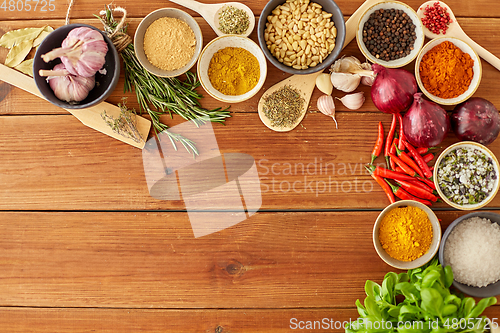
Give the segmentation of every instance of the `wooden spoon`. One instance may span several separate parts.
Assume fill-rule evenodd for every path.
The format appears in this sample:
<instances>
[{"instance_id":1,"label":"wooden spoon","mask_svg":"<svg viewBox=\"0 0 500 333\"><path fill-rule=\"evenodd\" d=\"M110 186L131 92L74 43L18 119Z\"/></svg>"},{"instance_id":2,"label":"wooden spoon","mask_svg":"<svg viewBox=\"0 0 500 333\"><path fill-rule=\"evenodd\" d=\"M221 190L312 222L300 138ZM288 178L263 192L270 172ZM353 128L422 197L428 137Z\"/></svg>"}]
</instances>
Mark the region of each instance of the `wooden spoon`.
<instances>
[{"instance_id":1,"label":"wooden spoon","mask_svg":"<svg viewBox=\"0 0 500 333\"><path fill-rule=\"evenodd\" d=\"M192 0L169 0L172 2L176 3L199 13L209 24L219 37L226 34L219 30L219 14L222 9L231 6L243 10L247 13L249 20L249 26L247 30L242 36L248 37L254 29L255 23L255 17L251 9L247 6L241 3L237 2L230 2L218 4L205 4Z\"/></svg>"},{"instance_id":2,"label":"wooden spoon","mask_svg":"<svg viewBox=\"0 0 500 333\"><path fill-rule=\"evenodd\" d=\"M120 108L112 104L103 102L94 106L83 109L65 109L79 119L83 124L107 135L138 148L143 149L148 137L151 125L151 121L140 116L136 116L136 126L139 133L143 140L140 143L112 131L109 125L102 119L101 115L105 110L107 115L111 116L118 120L120 113ZM4 65L0 64L0 80L17 87L44 99L43 95L39 91L35 83L34 79Z\"/></svg>"},{"instance_id":3,"label":"wooden spoon","mask_svg":"<svg viewBox=\"0 0 500 333\"><path fill-rule=\"evenodd\" d=\"M420 19L424 17L425 7L428 5L433 6L437 1L441 7L446 8L449 14L452 21L449 25L447 30L445 34L436 35L424 26L424 32L426 36L430 39L446 36L447 37L455 37L460 39L464 41L471 46L478 55L493 66L499 70L500 70L500 59L494 55L472 40L462 29L452 11L448 5L441 1L432 0L426 2L421 5L417 11L417 14Z\"/></svg>"},{"instance_id":4,"label":"wooden spoon","mask_svg":"<svg viewBox=\"0 0 500 333\"><path fill-rule=\"evenodd\" d=\"M277 83L269 88L261 97L258 104L258 111L261 121L269 128L275 131L284 132L294 129L302 120L305 116L310 99L315 86L316 77L321 73L319 72L306 75L293 75L288 78ZM265 98L286 85L290 86L299 92L304 100L304 106L300 115L292 125L285 127L280 127L272 125L270 120L265 114L263 108L265 102Z\"/></svg>"},{"instance_id":5,"label":"wooden spoon","mask_svg":"<svg viewBox=\"0 0 500 333\"><path fill-rule=\"evenodd\" d=\"M258 104L258 111L260 119L268 128L280 132L284 132L292 130L301 122L305 115L311 98L312 92L314 91L316 78L321 72L305 75L294 75L270 87L261 97ZM268 96L285 85L289 85L300 91L305 101L305 106L301 115L294 124L288 127L279 127L273 126L268 118L264 113L263 108L264 102L264 98ZM346 23L346 28L345 41L343 47L344 48L354 39L360 19L364 12L372 6L385 0L366 0L351 16Z\"/></svg>"}]
</instances>

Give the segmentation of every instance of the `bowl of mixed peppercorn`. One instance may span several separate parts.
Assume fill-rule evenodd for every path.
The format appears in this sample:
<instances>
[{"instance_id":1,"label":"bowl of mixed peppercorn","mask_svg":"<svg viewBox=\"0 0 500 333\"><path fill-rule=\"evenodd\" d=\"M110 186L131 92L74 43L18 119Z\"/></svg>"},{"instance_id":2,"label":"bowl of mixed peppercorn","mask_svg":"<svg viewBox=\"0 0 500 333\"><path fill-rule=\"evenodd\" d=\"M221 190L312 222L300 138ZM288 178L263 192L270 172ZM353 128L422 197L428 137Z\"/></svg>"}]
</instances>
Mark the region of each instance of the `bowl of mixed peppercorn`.
<instances>
[{"instance_id":1,"label":"bowl of mixed peppercorn","mask_svg":"<svg viewBox=\"0 0 500 333\"><path fill-rule=\"evenodd\" d=\"M423 45L425 37L422 24L414 10L406 4L396 1L389 1L374 5L365 12L360 19L356 35L357 42L358 46L365 57L370 61L389 68L398 68L406 65L415 59Z\"/></svg>"},{"instance_id":2,"label":"bowl of mixed peppercorn","mask_svg":"<svg viewBox=\"0 0 500 333\"><path fill-rule=\"evenodd\" d=\"M445 149L439 156L436 161L433 177L437 192L444 202L457 209L464 210L475 210L483 207L493 200L499 189L499 174L500 166L498 161L494 154L485 146L472 141L463 141L454 144Z\"/></svg>"}]
</instances>

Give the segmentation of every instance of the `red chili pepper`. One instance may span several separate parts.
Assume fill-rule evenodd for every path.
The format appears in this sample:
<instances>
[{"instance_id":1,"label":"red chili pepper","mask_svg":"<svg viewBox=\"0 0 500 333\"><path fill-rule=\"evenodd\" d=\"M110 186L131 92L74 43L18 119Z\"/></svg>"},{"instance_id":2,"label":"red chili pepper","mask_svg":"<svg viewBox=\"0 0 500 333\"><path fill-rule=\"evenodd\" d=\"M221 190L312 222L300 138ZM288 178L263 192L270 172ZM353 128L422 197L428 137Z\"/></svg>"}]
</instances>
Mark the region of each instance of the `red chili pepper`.
<instances>
[{"instance_id":1,"label":"red chili pepper","mask_svg":"<svg viewBox=\"0 0 500 333\"><path fill-rule=\"evenodd\" d=\"M393 171L383 168L379 167L379 166L375 167L373 164L365 168L371 173L375 173L374 174L383 178L397 179L404 180L411 180L416 179L406 174Z\"/></svg>"},{"instance_id":2,"label":"red chili pepper","mask_svg":"<svg viewBox=\"0 0 500 333\"><path fill-rule=\"evenodd\" d=\"M429 179L423 178L419 178L417 179L423 182L434 190L436 190L436 187L433 181Z\"/></svg>"},{"instance_id":3,"label":"red chili pepper","mask_svg":"<svg viewBox=\"0 0 500 333\"><path fill-rule=\"evenodd\" d=\"M425 163L427 163L431 161L434 157L434 154L430 153L428 154L427 154L423 156L422 157Z\"/></svg>"},{"instance_id":4,"label":"red chili pepper","mask_svg":"<svg viewBox=\"0 0 500 333\"><path fill-rule=\"evenodd\" d=\"M430 193L434 194L434 190L430 187L420 181L418 181L422 179L418 178L411 181L406 181L425 190L429 192Z\"/></svg>"},{"instance_id":5,"label":"red chili pepper","mask_svg":"<svg viewBox=\"0 0 500 333\"><path fill-rule=\"evenodd\" d=\"M391 161L392 160L407 174L413 177L417 176L417 173L410 167L399 158L393 154L390 154Z\"/></svg>"},{"instance_id":6,"label":"red chili pepper","mask_svg":"<svg viewBox=\"0 0 500 333\"><path fill-rule=\"evenodd\" d=\"M388 183L392 190L395 196L403 200L412 200L420 202L426 205L431 206L432 204L430 201L418 198L412 195L407 192L400 186L393 185L389 182L386 180L387 184Z\"/></svg>"},{"instance_id":7,"label":"red chili pepper","mask_svg":"<svg viewBox=\"0 0 500 333\"><path fill-rule=\"evenodd\" d=\"M395 201L394 195L389 185L380 177L372 173L371 175L375 180L382 188L387 196L390 202L390 203L394 203Z\"/></svg>"},{"instance_id":8,"label":"red chili pepper","mask_svg":"<svg viewBox=\"0 0 500 333\"><path fill-rule=\"evenodd\" d=\"M404 136L403 125L403 121L402 117L400 113L397 113L397 116L400 126L399 138L398 149L402 150L406 149L405 148L404 142L406 141L406 137Z\"/></svg>"},{"instance_id":9,"label":"red chili pepper","mask_svg":"<svg viewBox=\"0 0 500 333\"><path fill-rule=\"evenodd\" d=\"M382 150L384 139L384 130L382 124L382 122L379 122L378 129L378 137L372 152L371 157L371 164L373 164L374 160L379 156Z\"/></svg>"},{"instance_id":10,"label":"red chili pepper","mask_svg":"<svg viewBox=\"0 0 500 333\"><path fill-rule=\"evenodd\" d=\"M428 153L431 150L436 149L436 147L425 148L421 147L420 148L416 148L417 152L421 155Z\"/></svg>"},{"instance_id":11,"label":"red chili pepper","mask_svg":"<svg viewBox=\"0 0 500 333\"><path fill-rule=\"evenodd\" d=\"M397 154L399 158L416 172L420 177L424 177L423 173L420 168L415 162L416 161L412 160L410 156L405 152L395 147Z\"/></svg>"},{"instance_id":12,"label":"red chili pepper","mask_svg":"<svg viewBox=\"0 0 500 333\"><path fill-rule=\"evenodd\" d=\"M390 165L389 158L389 153L390 149L394 136L395 131L396 129L397 121L397 117L394 113L393 116L391 126L387 137L386 142L384 153L387 163L388 167Z\"/></svg>"},{"instance_id":13,"label":"red chili pepper","mask_svg":"<svg viewBox=\"0 0 500 333\"><path fill-rule=\"evenodd\" d=\"M399 168L401 167L396 166L394 169L394 171L402 173L404 173L403 169Z\"/></svg>"},{"instance_id":14,"label":"red chili pepper","mask_svg":"<svg viewBox=\"0 0 500 333\"><path fill-rule=\"evenodd\" d=\"M396 154L396 147L398 143L398 138L394 138L393 143L390 148L389 153L390 154ZM390 164L390 169L395 170L397 166L396 165L394 161L394 160L389 158Z\"/></svg>"},{"instance_id":15,"label":"red chili pepper","mask_svg":"<svg viewBox=\"0 0 500 333\"><path fill-rule=\"evenodd\" d=\"M421 188L408 182L406 182L402 180L397 180L397 181L401 186L404 189L410 193L422 199L426 199L432 201L432 202L436 202L438 198L436 196Z\"/></svg>"},{"instance_id":16,"label":"red chili pepper","mask_svg":"<svg viewBox=\"0 0 500 333\"><path fill-rule=\"evenodd\" d=\"M421 169L425 177L429 178L432 177L432 173L429 168L429 167L424 161L422 157L416 150L413 146L406 141L404 141L404 144L413 158Z\"/></svg>"}]
</instances>

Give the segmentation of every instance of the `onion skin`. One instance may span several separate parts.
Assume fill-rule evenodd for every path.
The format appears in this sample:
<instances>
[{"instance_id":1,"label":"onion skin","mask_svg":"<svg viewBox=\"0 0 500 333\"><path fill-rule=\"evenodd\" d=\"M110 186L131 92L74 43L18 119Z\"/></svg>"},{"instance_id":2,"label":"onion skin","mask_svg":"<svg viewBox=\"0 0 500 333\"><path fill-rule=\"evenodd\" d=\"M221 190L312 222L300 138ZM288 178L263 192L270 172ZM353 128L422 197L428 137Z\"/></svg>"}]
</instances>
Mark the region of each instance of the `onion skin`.
<instances>
[{"instance_id":1,"label":"onion skin","mask_svg":"<svg viewBox=\"0 0 500 333\"><path fill-rule=\"evenodd\" d=\"M500 131L500 116L498 111L492 103L485 99L477 97L473 97L468 100L467 101L456 106L450 116L452 129L459 140L474 141L484 145L490 144L497 138Z\"/></svg>"},{"instance_id":2,"label":"onion skin","mask_svg":"<svg viewBox=\"0 0 500 333\"><path fill-rule=\"evenodd\" d=\"M418 87L414 75L408 71L401 69L392 69L373 63L372 68L377 75L373 83L371 90L371 98L377 108L384 113L394 114L403 111L411 105L413 100L413 95L418 92Z\"/></svg>"},{"instance_id":3,"label":"onion skin","mask_svg":"<svg viewBox=\"0 0 500 333\"><path fill-rule=\"evenodd\" d=\"M450 129L450 119L446 111L437 104L426 100L422 97L422 93L416 93L413 97L413 102L409 109L403 117L403 130L407 140L412 146L417 147L429 148L439 145L445 138Z\"/></svg>"}]
</instances>

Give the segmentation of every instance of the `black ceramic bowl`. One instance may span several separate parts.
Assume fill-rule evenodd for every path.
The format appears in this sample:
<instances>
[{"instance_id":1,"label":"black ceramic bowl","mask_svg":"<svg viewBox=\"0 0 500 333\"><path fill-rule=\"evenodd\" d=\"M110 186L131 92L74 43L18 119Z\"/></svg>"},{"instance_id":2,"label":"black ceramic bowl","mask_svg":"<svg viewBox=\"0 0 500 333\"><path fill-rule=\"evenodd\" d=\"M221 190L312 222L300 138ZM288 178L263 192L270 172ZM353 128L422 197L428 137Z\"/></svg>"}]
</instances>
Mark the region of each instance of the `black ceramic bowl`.
<instances>
[{"instance_id":1,"label":"black ceramic bowl","mask_svg":"<svg viewBox=\"0 0 500 333\"><path fill-rule=\"evenodd\" d=\"M489 219L491 222L495 223L500 224L500 215L495 213L489 212L477 211L462 216L453 221L444 233L441 242L438 254L439 262L444 266L444 251L446 244L447 239L451 232L457 225L463 221L472 217L477 217ZM453 282L453 286L462 292L470 296L477 297L490 297L500 295L500 281L490 284L484 287L475 287L460 283L454 280ZM491 269L499 269L496 267L491 267Z\"/></svg>"},{"instance_id":2,"label":"black ceramic bowl","mask_svg":"<svg viewBox=\"0 0 500 333\"><path fill-rule=\"evenodd\" d=\"M48 35L39 46L34 58L33 67L33 72L36 85L44 97L53 104L60 107L68 109L81 109L90 107L104 101L113 91L118 83L120 71L120 63L119 56L116 49L110 39L101 31L95 27L84 24L70 24L61 27L55 30ZM58 58L47 63L42 60L41 55L61 46L62 42L71 30L79 27L88 27L101 32L108 46L108 51L105 58L106 61L103 67L106 71L105 75L97 72L95 77L96 85L85 99L77 104L71 104L65 101L58 99L54 94L45 77L41 77L38 73L40 69L50 70L62 61Z\"/></svg>"},{"instance_id":3,"label":"black ceramic bowl","mask_svg":"<svg viewBox=\"0 0 500 333\"><path fill-rule=\"evenodd\" d=\"M293 74L309 74L321 71L332 65L339 55L343 47L345 39L345 23L343 15L337 4L332 0L314 0L310 1L321 5L323 10L332 14L332 19L337 29L337 35L334 49L323 62L314 67L302 70L295 69L279 62L271 53L267 47L264 37L264 33L266 26L267 18L277 6L285 3L285 0L270 0L263 9L258 22L257 32L259 44L267 59L275 66L282 71Z\"/></svg>"}]
</instances>

